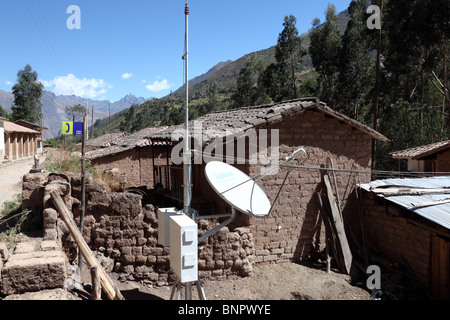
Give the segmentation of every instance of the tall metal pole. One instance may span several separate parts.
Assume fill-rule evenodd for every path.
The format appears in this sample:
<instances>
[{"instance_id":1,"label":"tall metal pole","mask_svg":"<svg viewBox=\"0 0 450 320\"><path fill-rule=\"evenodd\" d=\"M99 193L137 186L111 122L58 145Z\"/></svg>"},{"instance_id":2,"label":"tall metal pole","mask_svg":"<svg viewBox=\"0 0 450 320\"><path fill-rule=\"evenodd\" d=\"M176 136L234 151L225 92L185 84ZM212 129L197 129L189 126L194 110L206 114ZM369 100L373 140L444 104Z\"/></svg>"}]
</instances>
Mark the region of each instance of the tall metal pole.
<instances>
[{"instance_id":1,"label":"tall metal pole","mask_svg":"<svg viewBox=\"0 0 450 320\"><path fill-rule=\"evenodd\" d=\"M191 153L190 146L189 123L189 96L188 73L188 24L189 6L186 0L185 13L185 53L184 57L185 63L185 92L186 96L185 119L185 130L186 128L184 144L183 162L184 204L184 208L183 212L189 216L193 213L191 211L192 189L192 174ZM193 215L191 218L194 219Z\"/></svg>"}]
</instances>

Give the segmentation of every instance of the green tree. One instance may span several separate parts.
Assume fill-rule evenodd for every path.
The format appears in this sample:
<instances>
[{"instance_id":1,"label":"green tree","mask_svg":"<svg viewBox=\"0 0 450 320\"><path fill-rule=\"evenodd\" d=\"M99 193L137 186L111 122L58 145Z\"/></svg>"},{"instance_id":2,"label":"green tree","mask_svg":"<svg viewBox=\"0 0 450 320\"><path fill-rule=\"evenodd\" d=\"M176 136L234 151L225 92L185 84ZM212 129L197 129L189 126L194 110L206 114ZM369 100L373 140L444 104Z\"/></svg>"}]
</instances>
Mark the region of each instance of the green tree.
<instances>
[{"instance_id":1,"label":"green tree","mask_svg":"<svg viewBox=\"0 0 450 320\"><path fill-rule=\"evenodd\" d=\"M65 108L65 112L68 118L72 120L74 122L78 120L82 121L84 116L87 114L87 109L81 105L79 104L75 104L77 105L70 106L66 106Z\"/></svg>"},{"instance_id":2,"label":"green tree","mask_svg":"<svg viewBox=\"0 0 450 320\"><path fill-rule=\"evenodd\" d=\"M210 84L207 90L207 105L205 114L206 113L207 113L221 109L220 108L219 91L219 87L218 83L215 81L211 84Z\"/></svg>"},{"instance_id":3,"label":"green tree","mask_svg":"<svg viewBox=\"0 0 450 320\"><path fill-rule=\"evenodd\" d=\"M43 84L38 81L38 76L37 72L32 70L31 66L27 64L24 69L19 71L17 75L17 83L12 87L14 96L14 103L16 105L12 107L12 118L14 121L22 119L34 123L40 123L42 116L42 105L40 100L43 93Z\"/></svg>"},{"instance_id":4,"label":"green tree","mask_svg":"<svg viewBox=\"0 0 450 320\"><path fill-rule=\"evenodd\" d=\"M287 73L283 70L282 66L276 63L272 63L263 71L258 81L259 85L263 90L273 101L278 102L286 99L286 87L285 83L288 82L288 77Z\"/></svg>"},{"instance_id":5,"label":"green tree","mask_svg":"<svg viewBox=\"0 0 450 320\"><path fill-rule=\"evenodd\" d=\"M237 91L233 94L232 99L234 100L234 104L236 108L249 106L253 103L256 88L255 87L254 69L250 60L242 70L241 68L237 82Z\"/></svg>"},{"instance_id":6,"label":"green tree","mask_svg":"<svg viewBox=\"0 0 450 320\"><path fill-rule=\"evenodd\" d=\"M4 110L2 106L0 106L0 117L2 117L6 118L8 115L6 111Z\"/></svg>"},{"instance_id":7,"label":"green tree","mask_svg":"<svg viewBox=\"0 0 450 320\"><path fill-rule=\"evenodd\" d=\"M448 139L449 133L449 123L445 116L449 109L448 97L449 77L447 68L448 60L448 52L447 43L450 35L448 20L450 9L450 2L446 0L385 0L384 5L382 27L383 34L382 53L382 68L379 101L379 131L388 137L391 141L387 144L377 145L376 164L378 169L391 170L396 169L396 164L388 157L389 152L395 151Z\"/></svg>"},{"instance_id":8,"label":"green tree","mask_svg":"<svg viewBox=\"0 0 450 320\"><path fill-rule=\"evenodd\" d=\"M256 105L267 103L270 99L265 92L263 86L259 80L266 66L263 60L257 61L255 55L252 55L244 68L241 69L239 76L237 80L237 91L232 95L233 105L234 108L246 107Z\"/></svg>"},{"instance_id":9,"label":"green tree","mask_svg":"<svg viewBox=\"0 0 450 320\"><path fill-rule=\"evenodd\" d=\"M286 78L286 98L290 99L297 98L297 89L295 72L301 63L303 58L306 54L306 50L303 49L302 44L302 40L299 35L296 25L297 19L292 15L284 17L284 24L283 22L284 29L279 35L275 55L277 63L281 66L281 70L290 76Z\"/></svg>"},{"instance_id":10,"label":"green tree","mask_svg":"<svg viewBox=\"0 0 450 320\"><path fill-rule=\"evenodd\" d=\"M352 1L349 7L349 13L351 17L344 35L342 39L342 45L339 52L339 73L336 87L340 99L336 99L336 104L335 108L348 116L363 122L369 123L368 116L369 105L371 100L369 95L375 84L374 77L374 65L369 55L370 41L371 40L366 23L367 19L366 10L367 0Z\"/></svg>"},{"instance_id":11,"label":"green tree","mask_svg":"<svg viewBox=\"0 0 450 320\"><path fill-rule=\"evenodd\" d=\"M135 119L136 113L136 108L137 106L133 104L126 112L124 118L120 124L120 131L129 133L133 133L133 124Z\"/></svg>"},{"instance_id":12,"label":"green tree","mask_svg":"<svg viewBox=\"0 0 450 320\"><path fill-rule=\"evenodd\" d=\"M317 90L317 80L315 76L311 74L309 74L306 79L303 80L299 88L299 93L301 97L309 97L314 96Z\"/></svg>"},{"instance_id":13,"label":"green tree","mask_svg":"<svg viewBox=\"0 0 450 320\"><path fill-rule=\"evenodd\" d=\"M413 102L426 102L426 93L430 85L435 87L441 94L443 104L447 109L442 112L448 114L450 105L448 61L448 39L450 35L449 17L450 11L450 2L446 0L400 0L396 1L388 1L385 7L385 19L384 28L387 40L385 52L386 58L384 63L389 74L387 87L392 89L389 93L393 100L403 99ZM408 10L401 10L402 6L407 5ZM393 92L394 87L396 92Z\"/></svg>"},{"instance_id":14,"label":"green tree","mask_svg":"<svg viewBox=\"0 0 450 320\"><path fill-rule=\"evenodd\" d=\"M309 51L314 68L319 74L318 96L324 101L334 106L336 99L336 87L339 71L339 55L341 43L341 36L339 32L339 25L336 13L336 9L333 5L329 4L326 11L326 22L322 25L320 25L320 20L316 18L313 21L313 29L311 33L311 41Z\"/></svg>"}]
</instances>

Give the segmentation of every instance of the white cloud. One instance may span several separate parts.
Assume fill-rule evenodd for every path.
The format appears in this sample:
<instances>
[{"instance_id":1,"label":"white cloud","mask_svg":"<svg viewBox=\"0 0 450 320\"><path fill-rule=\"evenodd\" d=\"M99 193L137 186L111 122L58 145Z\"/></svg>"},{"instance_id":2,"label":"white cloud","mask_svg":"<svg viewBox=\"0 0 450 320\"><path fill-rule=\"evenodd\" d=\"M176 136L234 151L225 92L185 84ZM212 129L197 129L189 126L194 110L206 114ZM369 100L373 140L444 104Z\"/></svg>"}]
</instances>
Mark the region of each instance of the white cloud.
<instances>
[{"instance_id":1,"label":"white cloud","mask_svg":"<svg viewBox=\"0 0 450 320\"><path fill-rule=\"evenodd\" d=\"M41 80L45 88L53 88L52 91L56 95L74 95L86 98L93 99L105 94L107 90L112 88L112 85L108 84L102 79L94 79L96 78L89 79L85 78L81 79L72 74L68 74L67 76L59 76L50 81Z\"/></svg>"},{"instance_id":2,"label":"white cloud","mask_svg":"<svg viewBox=\"0 0 450 320\"><path fill-rule=\"evenodd\" d=\"M8 85L12 85L13 83L10 81L6 81L4 82Z\"/></svg>"},{"instance_id":3,"label":"white cloud","mask_svg":"<svg viewBox=\"0 0 450 320\"><path fill-rule=\"evenodd\" d=\"M125 73L120 77L123 79L128 79L132 77L134 75L131 73Z\"/></svg>"},{"instance_id":4,"label":"white cloud","mask_svg":"<svg viewBox=\"0 0 450 320\"><path fill-rule=\"evenodd\" d=\"M146 87L149 91L153 92L157 92L166 90L170 89L171 86L169 84L167 79L165 79L161 81L156 81L151 84L147 85Z\"/></svg>"}]
</instances>

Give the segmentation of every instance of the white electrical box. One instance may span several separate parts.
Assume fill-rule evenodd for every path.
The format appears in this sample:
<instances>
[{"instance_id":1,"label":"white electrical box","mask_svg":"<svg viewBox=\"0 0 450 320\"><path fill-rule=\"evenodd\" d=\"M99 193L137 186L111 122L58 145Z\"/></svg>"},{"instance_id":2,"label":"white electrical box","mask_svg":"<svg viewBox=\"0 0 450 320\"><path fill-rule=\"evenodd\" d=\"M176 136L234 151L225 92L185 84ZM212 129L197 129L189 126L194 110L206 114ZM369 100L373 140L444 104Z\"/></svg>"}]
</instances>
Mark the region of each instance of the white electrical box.
<instances>
[{"instance_id":1,"label":"white electrical box","mask_svg":"<svg viewBox=\"0 0 450 320\"><path fill-rule=\"evenodd\" d=\"M158 218L158 243L165 246L165 247L169 247L170 245L170 229L169 219L170 217L178 214L178 212L176 208L161 208L157 210Z\"/></svg>"},{"instance_id":2,"label":"white electrical box","mask_svg":"<svg viewBox=\"0 0 450 320\"><path fill-rule=\"evenodd\" d=\"M180 281L181 283L194 282L198 280L198 227L194 220L185 215L170 216L170 266Z\"/></svg>"}]
</instances>

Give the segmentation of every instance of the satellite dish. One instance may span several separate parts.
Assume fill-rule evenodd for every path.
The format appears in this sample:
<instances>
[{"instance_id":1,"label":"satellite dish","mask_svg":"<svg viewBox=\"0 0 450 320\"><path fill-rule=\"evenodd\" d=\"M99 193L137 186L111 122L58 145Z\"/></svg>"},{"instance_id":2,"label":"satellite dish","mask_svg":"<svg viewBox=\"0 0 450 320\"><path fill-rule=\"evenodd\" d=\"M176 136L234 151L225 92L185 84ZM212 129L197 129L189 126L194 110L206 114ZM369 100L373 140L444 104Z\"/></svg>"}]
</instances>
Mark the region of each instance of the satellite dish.
<instances>
[{"instance_id":1,"label":"satellite dish","mask_svg":"<svg viewBox=\"0 0 450 320\"><path fill-rule=\"evenodd\" d=\"M228 164L222 162L212 161L207 164L205 170L206 177L209 183L222 199L235 208L243 213L258 217L264 217L269 214L271 207L270 201L260 186L256 184L256 182L243 172Z\"/></svg>"}]
</instances>

